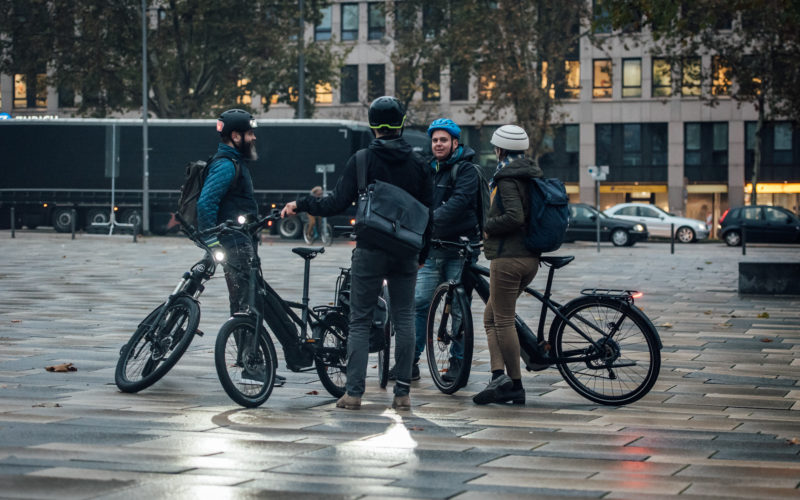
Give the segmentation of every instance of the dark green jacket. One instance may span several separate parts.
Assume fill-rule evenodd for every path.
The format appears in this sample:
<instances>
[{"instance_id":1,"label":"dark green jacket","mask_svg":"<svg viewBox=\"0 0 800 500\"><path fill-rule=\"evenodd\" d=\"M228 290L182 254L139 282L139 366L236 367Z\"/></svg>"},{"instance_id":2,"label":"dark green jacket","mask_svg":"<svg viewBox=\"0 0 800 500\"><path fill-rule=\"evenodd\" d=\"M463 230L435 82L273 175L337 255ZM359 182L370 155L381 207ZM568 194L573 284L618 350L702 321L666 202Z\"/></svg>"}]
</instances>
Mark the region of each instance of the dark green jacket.
<instances>
[{"instance_id":1,"label":"dark green jacket","mask_svg":"<svg viewBox=\"0 0 800 500\"><path fill-rule=\"evenodd\" d=\"M528 158L524 158L514 161L495 174L494 178L496 189L492 197L492 203L487 218L485 229L488 236L484 243L484 250L486 258L490 260L501 257L530 257L539 255L526 249L523 242L525 235L529 206L529 178L534 177L543 177L543 172L537 164ZM497 203L500 196L501 203Z\"/></svg>"}]
</instances>

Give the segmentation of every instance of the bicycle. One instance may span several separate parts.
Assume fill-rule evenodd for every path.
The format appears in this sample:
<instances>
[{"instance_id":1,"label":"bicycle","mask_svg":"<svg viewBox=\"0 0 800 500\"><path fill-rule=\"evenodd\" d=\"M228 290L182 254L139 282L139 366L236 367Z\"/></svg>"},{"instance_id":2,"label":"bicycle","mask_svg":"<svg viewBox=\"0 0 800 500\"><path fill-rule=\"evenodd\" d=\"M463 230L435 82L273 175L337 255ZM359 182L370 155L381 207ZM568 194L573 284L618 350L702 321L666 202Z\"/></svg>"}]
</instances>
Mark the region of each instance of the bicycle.
<instances>
[{"instance_id":1,"label":"bicycle","mask_svg":"<svg viewBox=\"0 0 800 500\"><path fill-rule=\"evenodd\" d=\"M199 296L205 290L205 283L214 276L217 264L211 249L203 242L202 236L219 228L213 228L205 232L197 231L176 214L181 226L181 231L198 246L205 251L205 255L184 274L178 284L164 302L153 310L139 325L129 340L120 350L120 355L115 372L115 383L122 392L134 393L143 390L159 380L175 365L187 349L195 335L202 336L203 332L198 329L200 318Z\"/></svg>"},{"instance_id":2,"label":"bicycle","mask_svg":"<svg viewBox=\"0 0 800 500\"><path fill-rule=\"evenodd\" d=\"M282 347L288 368L295 372L309 371L315 368L322 384L331 395L338 398L345 394L348 324L344 304L309 306L310 261L325 251L324 247L312 248L296 247L291 251L304 259L303 295L300 303L283 300L264 279L257 255L248 260L249 284L248 309L235 314L220 327L215 346L215 367L224 390L233 401L245 407L258 407L268 399L274 386L277 357L269 332L276 336ZM222 227L219 234L236 232L249 235L263 227L267 222L278 218L277 213L248 224Z\"/></svg>"},{"instance_id":3,"label":"bicycle","mask_svg":"<svg viewBox=\"0 0 800 500\"><path fill-rule=\"evenodd\" d=\"M540 263L549 267L545 292L541 293L528 286L524 292L542 302L537 333L533 333L519 316L515 315L515 326L520 343L522 358L528 371L539 371L555 365L568 385L582 396L594 402L607 405L625 405L636 401L648 393L655 383L660 369L660 352L662 345L658 332L652 322L633 302L642 295L639 291L595 288L581 290L581 296L561 305L550 297L555 270L564 267L574 260L574 256L541 256ZM461 279L440 284L435 290L429 312L427 326L427 358L434 383L443 393L452 394L465 385L468 380L473 351L474 330L466 289L474 289L485 304L489 297L489 269L470 261L479 254L481 245L463 239L459 242L433 241L437 245L458 249L463 267ZM442 378L449 365L450 344L456 340L464 344L464 359L458 374L449 381ZM556 315L551 324L548 339L544 339L544 327L548 309Z\"/></svg>"},{"instance_id":4,"label":"bicycle","mask_svg":"<svg viewBox=\"0 0 800 500\"><path fill-rule=\"evenodd\" d=\"M304 240L307 245L311 245L319 238L324 246L329 246L333 240L333 229L327 221L327 217L317 217L317 221L309 231L310 221L306 221L303 225L303 234Z\"/></svg>"}]
</instances>

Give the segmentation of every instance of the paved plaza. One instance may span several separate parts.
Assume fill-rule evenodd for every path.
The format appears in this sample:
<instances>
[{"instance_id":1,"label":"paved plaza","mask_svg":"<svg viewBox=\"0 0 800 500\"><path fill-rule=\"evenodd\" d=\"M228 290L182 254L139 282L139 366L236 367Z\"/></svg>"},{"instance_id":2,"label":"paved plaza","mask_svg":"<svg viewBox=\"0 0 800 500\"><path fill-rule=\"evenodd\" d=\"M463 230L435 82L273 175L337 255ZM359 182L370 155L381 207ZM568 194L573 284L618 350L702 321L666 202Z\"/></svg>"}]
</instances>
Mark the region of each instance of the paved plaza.
<instances>
[{"instance_id":1,"label":"paved plaza","mask_svg":"<svg viewBox=\"0 0 800 500\"><path fill-rule=\"evenodd\" d=\"M118 392L113 380L119 350L145 315L171 292L183 272L203 254L186 239L176 237L145 237L134 243L130 236L70 235L44 231L0 231L0 498L384 498L388 497L480 499L535 498L800 498L800 297L746 296L737 294L739 261L800 262L799 246L749 245L746 254L717 242L677 245L671 255L669 242L646 242L627 249L587 243L565 244L557 255L576 255L575 261L555 273L555 300L567 301L586 287L632 288L645 292L637 302L658 328L663 342L661 374L652 392L628 407L606 407L586 401L568 387L555 368L522 374L527 396L526 406L475 406L470 398L488 382L488 351L482 325L483 303L473 300L477 350L468 386L450 396L437 391L424 365L421 380L412 384L412 412L398 413L391 409L392 391L379 389L375 361L369 365L365 403L360 411L338 410L314 372L295 373L279 368L289 381L257 410L235 406L221 388L213 365L213 346L217 329L227 318L227 292L220 272L201 297L203 337L198 337L178 364L162 381L136 395ZM302 288L302 260L289 250L299 244L268 237L260 249L265 277L284 298L298 299ZM339 240L312 262L312 304L331 303L339 266L348 266L352 243ZM526 297L519 309L533 327L539 304ZM52 374L44 367L71 362L78 371ZM543 289L546 273L542 269L533 284Z\"/></svg>"}]
</instances>

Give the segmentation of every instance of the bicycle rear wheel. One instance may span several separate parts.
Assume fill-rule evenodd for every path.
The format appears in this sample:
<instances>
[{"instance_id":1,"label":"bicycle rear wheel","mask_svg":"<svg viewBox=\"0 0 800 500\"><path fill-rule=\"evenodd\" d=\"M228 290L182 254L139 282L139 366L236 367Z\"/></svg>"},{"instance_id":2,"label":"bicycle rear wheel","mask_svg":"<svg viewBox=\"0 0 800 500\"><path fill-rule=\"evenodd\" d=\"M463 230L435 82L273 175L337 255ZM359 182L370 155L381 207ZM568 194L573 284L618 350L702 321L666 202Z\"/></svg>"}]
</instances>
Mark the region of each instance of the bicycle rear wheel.
<instances>
[{"instance_id":1,"label":"bicycle rear wheel","mask_svg":"<svg viewBox=\"0 0 800 500\"><path fill-rule=\"evenodd\" d=\"M321 241L324 246L328 246L332 243L333 239L333 229L330 224L326 223L323 227L320 228L320 235Z\"/></svg>"},{"instance_id":2,"label":"bicycle rear wheel","mask_svg":"<svg viewBox=\"0 0 800 500\"><path fill-rule=\"evenodd\" d=\"M568 359L556 365L562 376L571 387L582 396L597 403L616 406L632 403L647 394L656 381L660 368L660 343L657 332L651 322L637 309L623 301L606 297L586 296L571 301L562 308L562 312L567 319L600 346L600 351L573 328L558 317L552 324L549 338L553 356Z\"/></svg>"},{"instance_id":3,"label":"bicycle rear wheel","mask_svg":"<svg viewBox=\"0 0 800 500\"><path fill-rule=\"evenodd\" d=\"M139 326L130 339L122 348L115 372L115 383L122 392L135 393L148 387L163 377L177 362L187 349L197 330L200 319L199 305L189 297L180 296L170 305L162 304L152 311ZM159 314L166 306L166 310L158 323L154 323Z\"/></svg>"},{"instance_id":4,"label":"bicycle rear wheel","mask_svg":"<svg viewBox=\"0 0 800 500\"><path fill-rule=\"evenodd\" d=\"M435 289L428 316L426 338L426 349L429 368L434 383L440 391L446 394L452 394L465 385L468 380L472 361L474 332L470 307L462 288L444 282ZM453 373L454 368L457 372Z\"/></svg>"},{"instance_id":5,"label":"bicycle rear wheel","mask_svg":"<svg viewBox=\"0 0 800 500\"><path fill-rule=\"evenodd\" d=\"M321 324L315 327L319 330L316 341L317 351L315 358L316 367L320 380L325 388L332 396L339 398L345 394L346 378L347 338L349 330L348 320L341 314L337 312L331 312L322 317Z\"/></svg>"},{"instance_id":6,"label":"bicycle rear wheel","mask_svg":"<svg viewBox=\"0 0 800 500\"><path fill-rule=\"evenodd\" d=\"M258 407L268 399L274 387L277 358L272 341L262 324L259 328L257 343L252 342L255 334L254 318L241 316L229 319L220 329L215 343L215 365L218 377L224 390L233 401L247 408Z\"/></svg>"}]
</instances>

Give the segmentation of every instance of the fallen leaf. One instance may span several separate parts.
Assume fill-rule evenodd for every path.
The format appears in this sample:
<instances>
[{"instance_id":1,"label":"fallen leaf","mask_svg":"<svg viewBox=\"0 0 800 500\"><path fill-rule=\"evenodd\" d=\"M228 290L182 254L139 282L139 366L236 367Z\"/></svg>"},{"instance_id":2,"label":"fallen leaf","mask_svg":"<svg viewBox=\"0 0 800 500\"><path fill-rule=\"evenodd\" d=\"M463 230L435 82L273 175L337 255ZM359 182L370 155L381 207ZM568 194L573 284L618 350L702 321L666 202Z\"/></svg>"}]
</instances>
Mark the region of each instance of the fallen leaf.
<instances>
[{"instance_id":1,"label":"fallen leaf","mask_svg":"<svg viewBox=\"0 0 800 500\"><path fill-rule=\"evenodd\" d=\"M11 323L21 323L22 320L11 320Z\"/></svg>"},{"instance_id":2,"label":"fallen leaf","mask_svg":"<svg viewBox=\"0 0 800 500\"><path fill-rule=\"evenodd\" d=\"M705 268L701 267L698 267L695 269L699 270L703 270Z\"/></svg>"},{"instance_id":3,"label":"fallen leaf","mask_svg":"<svg viewBox=\"0 0 800 500\"><path fill-rule=\"evenodd\" d=\"M759 314L756 316L759 318L769 318L770 316L768 312L763 312Z\"/></svg>"},{"instance_id":4,"label":"fallen leaf","mask_svg":"<svg viewBox=\"0 0 800 500\"><path fill-rule=\"evenodd\" d=\"M721 323L723 324L718 324L717 327L724 328L729 328L733 326L729 323Z\"/></svg>"},{"instance_id":5,"label":"fallen leaf","mask_svg":"<svg viewBox=\"0 0 800 500\"><path fill-rule=\"evenodd\" d=\"M54 403L49 402L45 403L41 403L32 405L32 407L60 407L62 406L58 403Z\"/></svg>"},{"instance_id":6,"label":"fallen leaf","mask_svg":"<svg viewBox=\"0 0 800 500\"><path fill-rule=\"evenodd\" d=\"M709 310L705 311L704 312L705 315L709 315L713 314L713 311Z\"/></svg>"},{"instance_id":7,"label":"fallen leaf","mask_svg":"<svg viewBox=\"0 0 800 500\"><path fill-rule=\"evenodd\" d=\"M761 338L760 341L765 343L769 343L773 342L773 340L769 338Z\"/></svg>"},{"instance_id":8,"label":"fallen leaf","mask_svg":"<svg viewBox=\"0 0 800 500\"><path fill-rule=\"evenodd\" d=\"M787 440L787 443L794 445L800 445L800 439L796 437L794 437L792 438Z\"/></svg>"},{"instance_id":9,"label":"fallen leaf","mask_svg":"<svg viewBox=\"0 0 800 500\"><path fill-rule=\"evenodd\" d=\"M424 428L422 427L417 426L413 426L408 428L409 431L424 431Z\"/></svg>"},{"instance_id":10,"label":"fallen leaf","mask_svg":"<svg viewBox=\"0 0 800 500\"><path fill-rule=\"evenodd\" d=\"M712 261L705 261L705 264L708 265L712 264Z\"/></svg>"},{"instance_id":11,"label":"fallen leaf","mask_svg":"<svg viewBox=\"0 0 800 500\"><path fill-rule=\"evenodd\" d=\"M311 391L306 393L308 395L317 395L319 394L318 391L314 390Z\"/></svg>"},{"instance_id":12,"label":"fallen leaf","mask_svg":"<svg viewBox=\"0 0 800 500\"><path fill-rule=\"evenodd\" d=\"M672 324L667 322L668 323L663 323L659 325L659 327L668 328L672 328L673 326Z\"/></svg>"},{"instance_id":13,"label":"fallen leaf","mask_svg":"<svg viewBox=\"0 0 800 500\"><path fill-rule=\"evenodd\" d=\"M62 364L45 367L46 371L53 372L72 372L77 371L77 368L73 366L73 363L64 363Z\"/></svg>"},{"instance_id":14,"label":"fallen leaf","mask_svg":"<svg viewBox=\"0 0 800 500\"><path fill-rule=\"evenodd\" d=\"M66 257L66 255L62 256L62 259L65 259Z\"/></svg>"}]
</instances>

